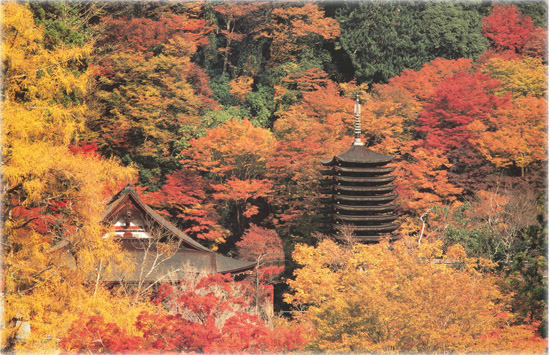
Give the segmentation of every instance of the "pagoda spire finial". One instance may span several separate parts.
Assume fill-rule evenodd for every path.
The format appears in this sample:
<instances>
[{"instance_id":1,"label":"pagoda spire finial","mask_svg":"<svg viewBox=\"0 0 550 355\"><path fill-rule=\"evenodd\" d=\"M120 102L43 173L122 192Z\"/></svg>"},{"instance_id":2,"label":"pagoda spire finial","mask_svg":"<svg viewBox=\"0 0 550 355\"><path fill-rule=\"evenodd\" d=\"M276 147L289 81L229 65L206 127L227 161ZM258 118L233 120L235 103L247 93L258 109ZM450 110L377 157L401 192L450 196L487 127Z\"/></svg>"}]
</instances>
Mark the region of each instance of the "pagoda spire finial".
<instances>
[{"instance_id":1,"label":"pagoda spire finial","mask_svg":"<svg viewBox=\"0 0 550 355\"><path fill-rule=\"evenodd\" d=\"M356 96L355 113L355 120L354 129L355 139L353 143L354 146L362 146L364 145L361 139L361 123L360 116L361 110L359 98L359 97L358 93Z\"/></svg>"}]
</instances>

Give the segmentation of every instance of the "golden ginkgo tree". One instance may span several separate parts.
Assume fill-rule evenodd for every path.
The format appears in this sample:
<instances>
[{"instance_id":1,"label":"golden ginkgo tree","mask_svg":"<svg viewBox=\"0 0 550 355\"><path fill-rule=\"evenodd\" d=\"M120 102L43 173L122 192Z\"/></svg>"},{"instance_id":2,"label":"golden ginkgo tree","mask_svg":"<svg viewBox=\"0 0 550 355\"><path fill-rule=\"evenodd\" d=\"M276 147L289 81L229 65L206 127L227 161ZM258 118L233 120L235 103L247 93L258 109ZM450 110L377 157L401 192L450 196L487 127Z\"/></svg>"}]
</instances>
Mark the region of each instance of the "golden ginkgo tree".
<instances>
[{"instance_id":1,"label":"golden ginkgo tree","mask_svg":"<svg viewBox=\"0 0 550 355\"><path fill-rule=\"evenodd\" d=\"M286 300L295 306L304 309L303 320L309 323L315 331L310 343L311 349L315 351L346 352L429 352L446 353L471 351L478 352L544 352L545 341L534 333L536 325L513 325L514 315L507 310L508 295L500 291L497 277L490 273L493 263L485 259L468 257L461 246L449 247L444 253L440 242L433 242L404 238L391 244L387 241L374 245L355 244L339 245L327 238L316 247L301 245L296 248L293 257L303 267L295 271L295 280L288 281L292 292L286 296Z\"/></svg>"},{"instance_id":2,"label":"golden ginkgo tree","mask_svg":"<svg viewBox=\"0 0 550 355\"><path fill-rule=\"evenodd\" d=\"M66 321L78 318L81 312L108 312L119 301L105 302L110 298L95 280L99 262L105 268L120 260L118 249L110 240L102 238L106 230L100 223L103 209L115 187L132 178L134 172L132 168L123 168L116 161L103 159L97 154L79 148L79 137L84 129L87 92L89 77L85 60L90 54L90 46L59 45L49 49L45 45L43 28L36 26L28 6L13 2L2 3L2 55L3 73L2 120L2 184L1 188L2 210L2 258L4 313L2 336L2 350L11 350L19 348L31 351L51 349L56 346L56 339L67 328ZM24 323L30 326L30 333L21 332ZM24 341L16 342L18 336Z\"/></svg>"}]
</instances>

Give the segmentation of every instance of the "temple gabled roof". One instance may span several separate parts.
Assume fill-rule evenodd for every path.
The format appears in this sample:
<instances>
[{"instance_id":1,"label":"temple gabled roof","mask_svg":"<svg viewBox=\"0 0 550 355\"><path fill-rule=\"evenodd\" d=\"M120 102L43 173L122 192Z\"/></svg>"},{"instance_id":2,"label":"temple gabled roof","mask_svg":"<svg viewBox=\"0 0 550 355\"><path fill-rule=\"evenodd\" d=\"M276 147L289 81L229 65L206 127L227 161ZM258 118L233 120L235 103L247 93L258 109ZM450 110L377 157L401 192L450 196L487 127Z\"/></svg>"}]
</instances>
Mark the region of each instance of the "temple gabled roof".
<instances>
[{"instance_id":1,"label":"temple gabled roof","mask_svg":"<svg viewBox=\"0 0 550 355\"><path fill-rule=\"evenodd\" d=\"M128 184L118 193L113 197L102 217L102 221L111 221L119 211L131 201L143 211L148 216L161 227L173 235L177 237L187 246L193 249L207 251L211 251L184 233L171 223L160 215L144 202L141 199L132 185Z\"/></svg>"},{"instance_id":2,"label":"temple gabled roof","mask_svg":"<svg viewBox=\"0 0 550 355\"><path fill-rule=\"evenodd\" d=\"M365 163L374 164L387 163L391 161L395 156L389 156L374 152L363 145L352 145L351 148L342 153L335 156L331 159L325 160L320 162L325 166L330 166L335 165L341 162L348 163L352 163L367 164Z\"/></svg>"},{"instance_id":3,"label":"temple gabled roof","mask_svg":"<svg viewBox=\"0 0 550 355\"><path fill-rule=\"evenodd\" d=\"M246 262L221 255L212 251L199 243L180 230L170 222L156 212L141 199L132 185L128 184L118 193L112 198L105 211L102 217L103 222L114 223L124 209L130 205L132 205L143 213L143 217L149 219L164 231L177 238L181 241L183 246L182 251L175 254L167 264L179 265L190 262L199 268L201 264L209 265L216 273L236 273L251 270L257 265L253 262ZM137 251L133 251L134 256L137 260L141 260ZM205 257L210 261L204 264L204 261L198 261Z\"/></svg>"}]
</instances>

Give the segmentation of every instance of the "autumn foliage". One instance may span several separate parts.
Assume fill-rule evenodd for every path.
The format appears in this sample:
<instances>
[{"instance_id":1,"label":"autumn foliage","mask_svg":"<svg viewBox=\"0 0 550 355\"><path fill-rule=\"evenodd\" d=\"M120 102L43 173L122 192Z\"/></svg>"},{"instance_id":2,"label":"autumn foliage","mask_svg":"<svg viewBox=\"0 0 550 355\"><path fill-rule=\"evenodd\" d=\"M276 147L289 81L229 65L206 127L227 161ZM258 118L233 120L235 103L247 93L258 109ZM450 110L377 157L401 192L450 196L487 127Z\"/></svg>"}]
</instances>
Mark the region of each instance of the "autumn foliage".
<instances>
[{"instance_id":1,"label":"autumn foliage","mask_svg":"<svg viewBox=\"0 0 550 355\"><path fill-rule=\"evenodd\" d=\"M298 246L293 256L303 267L295 271L296 279L289 282L292 293L288 294L286 299L294 304L307 306L308 310L301 319L317 330L310 343L313 350L347 352L433 352L496 351L543 352L547 343L533 332L535 325L514 325L514 315L508 312L505 301L507 296L499 292L498 279L486 271L495 265L488 260L469 258L461 246L451 246L444 253L439 242L427 242L419 243L415 240L405 238L395 243L382 242L377 245L338 245L327 239L316 247Z\"/></svg>"},{"instance_id":2,"label":"autumn foliage","mask_svg":"<svg viewBox=\"0 0 550 355\"><path fill-rule=\"evenodd\" d=\"M483 34L490 39L496 48L500 50L507 50L520 51L533 33L534 29L531 18L521 14L515 6L511 5L495 5L492 9L491 14L483 19Z\"/></svg>"},{"instance_id":3,"label":"autumn foliage","mask_svg":"<svg viewBox=\"0 0 550 355\"><path fill-rule=\"evenodd\" d=\"M122 353L159 352L326 352L543 353L546 349L547 255L547 30L544 22L545 4L431 3L355 3L241 2L222 1L181 3L159 2L98 3L94 2L2 3L2 266L1 290L4 302L1 351ZM111 239L101 217L111 197L129 182L134 184L145 202L194 240L219 253L256 264L245 276L193 275L184 281L151 286L151 298L128 297L135 285L106 283L105 274L132 266L122 247ZM346 150L353 140L354 105L360 99L363 142L372 150L392 156L400 226L391 240L371 245L333 242L319 233L325 217L319 197L320 162ZM32 332L21 341L23 327L29 325ZM287 319L272 316L283 309Z\"/></svg>"},{"instance_id":4,"label":"autumn foliage","mask_svg":"<svg viewBox=\"0 0 550 355\"><path fill-rule=\"evenodd\" d=\"M339 27L337 23L334 19L326 17L323 11L315 4L305 4L302 6L287 6L283 5L272 10L270 14L274 20L266 25L260 34L272 40L270 61L274 64L278 64L284 61L295 59L297 54L309 46L322 44L324 40L328 40L336 38L339 34Z\"/></svg>"},{"instance_id":5,"label":"autumn foliage","mask_svg":"<svg viewBox=\"0 0 550 355\"><path fill-rule=\"evenodd\" d=\"M115 323L106 323L102 317L91 317L84 322L74 323L72 333L78 336L62 339L61 346L69 352L76 352L88 350L94 353L105 352L205 352L209 353L240 352L268 353L301 349L304 344L304 338L294 329L289 328L283 320L277 320L277 324L273 329L257 316L248 312L246 299L242 298L241 285L231 281L230 276L214 275L201 277L193 282L187 281L178 286L172 286L168 284L161 285L153 302L159 305L163 309L155 313L142 312L136 319L136 328L144 335L140 336L130 336Z\"/></svg>"},{"instance_id":6,"label":"autumn foliage","mask_svg":"<svg viewBox=\"0 0 550 355\"><path fill-rule=\"evenodd\" d=\"M424 141L424 145L431 148L436 148L448 151L465 144L470 137L470 133L466 126L475 120L482 122L487 119L489 114L497 108L505 106L508 98L495 96L492 91L500 85L498 81L482 74L471 75L463 72L446 78L437 88L431 101L424 106L424 111L420 114L419 121L420 125L418 131L427 133Z\"/></svg>"},{"instance_id":7,"label":"autumn foliage","mask_svg":"<svg viewBox=\"0 0 550 355\"><path fill-rule=\"evenodd\" d=\"M179 228L189 235L198 239L218 244L222 242L227 234L227 230L218 223L219 216L212 201L209 201L207 193L208 184L200 175L193 171L185 170L178 170L168 176L166 182L159 191L144 194L143 199L159 212L173 221L177 224Z\"/></svg>"},{"instance_id":8,"label":"autumn foliage","mask_svg":"<svg viewBox=\"0 0 550 355\"><path fill-rule=\"evenodd\" d=\"M102 238L107 229L101 223L104 204L120 183L131 179L136 172L132 167L123 167L116 159L107 159L94 152L96 146L77 140L85 131L85 114L89 109L83 102L88 92L89 71L82 63L91 50L89 45L51 48L44 45L44 32L35 23L29 7L18 3L2 4L2 33L11 40L2 40L2 49L4 94L2 98L2 233L3 237L2 258L2 287L3 307L2 347L6 349L34 351L51 351L57 347L55 340L81 312L110 313L113 308L126 307L129 313L142 306L131 308L124 296L106 304L105 289L88 284L88 277L96 274L97 266L101 261L105 267L122 264L124 255L117 244ZM24 343L17 341L21 321L28 322L32 330Z\"/></svg>"}]
</instances>

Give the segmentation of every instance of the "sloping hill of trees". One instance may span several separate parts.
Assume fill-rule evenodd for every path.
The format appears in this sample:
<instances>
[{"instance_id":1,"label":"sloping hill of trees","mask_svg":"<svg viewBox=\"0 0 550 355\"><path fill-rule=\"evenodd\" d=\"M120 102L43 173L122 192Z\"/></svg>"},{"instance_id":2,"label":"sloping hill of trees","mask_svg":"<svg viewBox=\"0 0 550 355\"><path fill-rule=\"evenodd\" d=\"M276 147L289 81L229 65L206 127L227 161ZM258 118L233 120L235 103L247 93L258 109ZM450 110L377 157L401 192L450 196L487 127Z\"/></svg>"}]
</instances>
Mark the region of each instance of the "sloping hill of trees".
<instances>
[{"instance_id":1,"label":"sloping hill of trees","mask_svg":"<svg viewBox=\"0 0 550 355\"><path fill-rule=\"evenodd\" d=\"M547 238L547 4L543 2L504 3L386 2L89 2L7 2L2 4L2 289L5 308L2 349L28 351L59 349L69 352L197 351L202 352L360 351L385 352L544 352L546 346ZM214 277L184 285L165 285L147 299L138 300L127 293L88 281L99 265L105 268L125 265L118 244L102 237L107 231L100 223L102 210L112 194L129 182L136 184L145 201L191 236L214 250L244 259L270 257L258 275L265 287L275 282L275 307L295 316L267 321L256 316L238 283ZM319 233L322 217L318 196L319 162L345 150L353 140L353 106L357 94L362 102L363 137L371 149L395 156L401 223L398 242L373 245L337 244ZM67 245L77 264L69 265L55 247L61 242ZM16 341L22 322L30 322L32 333L22 342Z\"/></svg>"}]
</instances>

